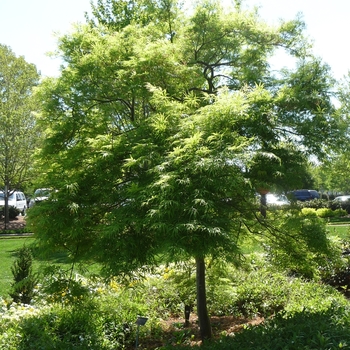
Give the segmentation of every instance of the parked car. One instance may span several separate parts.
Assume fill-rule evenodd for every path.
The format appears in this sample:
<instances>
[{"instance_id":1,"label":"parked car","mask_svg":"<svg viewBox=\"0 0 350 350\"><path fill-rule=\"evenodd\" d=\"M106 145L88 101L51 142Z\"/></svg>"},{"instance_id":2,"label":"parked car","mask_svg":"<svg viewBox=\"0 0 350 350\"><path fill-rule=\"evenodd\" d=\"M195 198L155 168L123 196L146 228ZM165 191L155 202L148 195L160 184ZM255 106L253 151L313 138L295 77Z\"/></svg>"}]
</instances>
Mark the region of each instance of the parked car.
<instances>
[{"instance_id":1,"label":"parked car","mask_svg":"<svg viewBox=\"0 0 350 350\"><path fill-rule=\"evenodd\" d=\"M285 195L281 194L277 194L269 193L267 194L266 195L266 204L269 205L282 206L291 204L290 203L290 202Z\"/></svg>"},{"instance_id":2,"label":"parked car","mask_svg":"<svg viewBox=\"0 0 350 350\"><path fill-rule=\"evenodd\" d=\"M331 203L331 208L334 210L339 208L347 211L348 214L350 214L350 195L342 195L334 198L334 199Z\"/></svg>"},{"instance_id":3,"label":"parked car","mask_svg":"<svg viewBox=\"0 0 350 350\"><path fill-rule=\"evenodd\" d=\"M300 190L296 190L292 192L293 197L297 200L302 201L306 201L319 198L320 197L318 192L314 190L302 189Z\"/></svg>"},{"instance_id":4,"label":"parked car","mask_svg":"<svg viewBox=\"0 0 350 350\"><path fill-rule=\"evenodd\" d=\"M309 190L310 193L313 198L311 199L319 199L320 197L319 191L318 193L316 190Z\"/></svg>"},{"instance_id":5,"label":"parked car","mask_svg":"<svg viewBox=\"0 0 350 350\"><path fill-rule=\"evenodd\" d=\"M34 191L34 195L32 197L29 202L29 208L30 208L36 203L38 203L42 201L47 200L50 194L51 190L48 188L39 188Z\"/></svg>"},{"instance_id":6,"label":"parked car","mask_svg":"<svg viewBox=\"0 0 350 350\"><path fill-rule=\"evenodd\" d=\"M23 192L18 191L15 191L9 196L8 201L8 205L16 208L24 215L27 208L27 203L26 198ZM5 206L5 193L2 191L0 191L0 206Z\"/></svg>"},{"instance_id":7,"label":"parked car","mask_svg":"<svg viewBox=\"0 0 350 350\"><path fill-rule=\"evenodd\" d=\"M335 197L333 201L339 203L341 203L350 202L350 195L341 195L343 196L339 196Z\"/></svg>"}]
</instances>

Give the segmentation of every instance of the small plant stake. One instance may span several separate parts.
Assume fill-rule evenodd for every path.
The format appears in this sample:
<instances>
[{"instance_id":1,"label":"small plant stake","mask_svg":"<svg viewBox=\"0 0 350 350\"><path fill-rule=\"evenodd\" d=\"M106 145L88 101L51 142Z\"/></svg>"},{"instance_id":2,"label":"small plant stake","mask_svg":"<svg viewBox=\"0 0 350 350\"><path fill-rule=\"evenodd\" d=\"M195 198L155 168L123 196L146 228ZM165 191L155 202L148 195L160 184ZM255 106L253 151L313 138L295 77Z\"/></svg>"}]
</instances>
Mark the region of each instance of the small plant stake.
<instances>
[{"instance_id":1,"label":"small plant stake","mask_svg":"<svg viewBox=\"0 0 350 350\"><path fill-rule=\"evenodd\" d=\"M142 326L145 325L148 319L147 317L138 316L137 320L136 321L137 329L136 338L135 349L139 348L138 347L139 333L139 328L142 324Z\"/></svg>"}]
</instances>

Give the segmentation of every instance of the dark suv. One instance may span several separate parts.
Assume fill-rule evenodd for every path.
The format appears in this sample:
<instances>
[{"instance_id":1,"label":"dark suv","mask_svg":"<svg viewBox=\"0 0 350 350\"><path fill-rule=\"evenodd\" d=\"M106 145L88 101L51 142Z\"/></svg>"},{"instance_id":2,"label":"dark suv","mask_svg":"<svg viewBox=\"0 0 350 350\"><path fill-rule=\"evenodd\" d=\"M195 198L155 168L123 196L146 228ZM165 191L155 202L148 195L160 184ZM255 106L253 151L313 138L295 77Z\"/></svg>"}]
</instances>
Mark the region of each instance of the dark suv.
<instances>
[{"instance_id":1,"label":"dark suv","mask_svg":"<svg viewBox=\"0 0 350 350\"><path fill-rule=\"evenodd\" d=\"M319 198L319 195L317 191L313 190L301 189L303 190L296 190L292 192L295 199L301 201L306 201L314 199Z\"/></svg>"}]
</instances>

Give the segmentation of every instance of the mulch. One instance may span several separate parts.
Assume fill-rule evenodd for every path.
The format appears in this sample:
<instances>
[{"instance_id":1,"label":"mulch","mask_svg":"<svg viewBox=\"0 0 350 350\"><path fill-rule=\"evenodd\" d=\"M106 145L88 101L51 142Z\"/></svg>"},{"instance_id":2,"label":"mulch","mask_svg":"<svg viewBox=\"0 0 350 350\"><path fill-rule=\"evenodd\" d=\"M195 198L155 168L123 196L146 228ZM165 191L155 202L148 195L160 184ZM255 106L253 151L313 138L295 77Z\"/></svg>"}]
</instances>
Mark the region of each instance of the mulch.
<instances>
[{"instance_id":1,"label":"mulch","mask_svg":"<svg viewBox=\"0 0 350 350\"><path fill-rule=\"evenodd\" d=\"M23 216L18 216L14 219L12 221L11 219L9 223L5 225L5 223L4 219L1 219L0 222L0 234L1 232L2 231L17 230L25 228L26 224L25 217Z\"/></svg>"},{"instance_id":2,"label":"mulch","mask_svg":"<svg viewBox=\"0 0 350 350\"><path fill-rule=\"evenodd\" d=\"M180 318L170 318L167 320L161 321L161 325L163 330L163 340L153 339L152 336L142 339L142 343L148 350L161 348L166 343L168 344L177 345L177 341L176 334L187 333L192 334L191 340L188 339L189 345L194 346L199 346L203 343L201 342L197 316L191 313L190 322L187 328L184 325L184 320ZM212 334L214 339L220 339L224 334L233 336L234 334L243 330L245 326L259 325L266 320L262 317L256 317L249 319L249 318L229 316L215 316L211 318Z\"/></svg>"}]
</instances>

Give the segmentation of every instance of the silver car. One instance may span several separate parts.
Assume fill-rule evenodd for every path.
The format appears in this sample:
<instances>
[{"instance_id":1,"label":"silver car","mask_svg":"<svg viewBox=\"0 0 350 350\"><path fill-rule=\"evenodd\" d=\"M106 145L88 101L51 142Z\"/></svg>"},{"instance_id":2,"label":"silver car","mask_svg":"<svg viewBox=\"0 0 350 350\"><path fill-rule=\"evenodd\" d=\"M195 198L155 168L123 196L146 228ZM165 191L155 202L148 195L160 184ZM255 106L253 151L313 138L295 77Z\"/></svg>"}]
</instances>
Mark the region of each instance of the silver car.
<instances>
[{"instance_id":1,"label":"silver car","mask_svg":"<svg viewBox=\"0 0 350 350\"><path fill-rule=\"evenodd\" d=\"M31 208L34 204L48 199L49 196L51 191L49 188L38 188L40 189L36 189L32 198L30 199L29 204L29 208Z\"/></svg>"}]
</instances>

